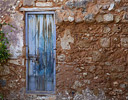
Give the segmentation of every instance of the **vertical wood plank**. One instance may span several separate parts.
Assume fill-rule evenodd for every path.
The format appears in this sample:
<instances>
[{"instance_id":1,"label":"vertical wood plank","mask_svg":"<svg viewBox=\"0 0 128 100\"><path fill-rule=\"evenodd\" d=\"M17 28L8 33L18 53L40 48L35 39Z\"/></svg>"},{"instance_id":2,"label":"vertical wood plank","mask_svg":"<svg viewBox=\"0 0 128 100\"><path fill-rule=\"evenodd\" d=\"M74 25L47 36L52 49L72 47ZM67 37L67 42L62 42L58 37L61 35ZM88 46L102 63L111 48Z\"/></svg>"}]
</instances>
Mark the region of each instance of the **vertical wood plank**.
<instances>
[{"instance_id":1,"label":"vertical wood plank","mask_svg":"<svg viewBox=\"0 0 128 100\"><path fill-rule=\"evenodd\" d=\"M36 23L35 19L35 15L29 15L28 18L29 22L28 20L28 31L29 29L28 36L28 40L29 46L28 44L29 50L29 56L35 55L35 50L36 52L35 46L36 48L35 43L36 43L35 34L35 24L36 26L35 21ZM30 58L29 65L29 90L36 90L35 81L35 77L36 71L35 66L35 62L33 62Z\"/></svg>"},{"instance_id":2,"label":"vertical wood plank","mask_svg":"<svg viewBox=\"0 0 128 100\"><path fill-rule=\"evenodd\" d=\"M43 58L45 57L44 54L44 43L45 43L44 39L45 39L43 35L43 15L38 15L39 24L38 22L39 25L37 26L41 28L38 28L39 33L39 37L38 40L39 38L38 42L39 40L39 45L38 49L39 53L39 67L38 71L39 79L39 90L45 90L44 86L45 88L45 81L44 74L45 70L44 72L45 67L44 63L45 64L44 60L45 61Z\"/></svg>"}]
</instances>

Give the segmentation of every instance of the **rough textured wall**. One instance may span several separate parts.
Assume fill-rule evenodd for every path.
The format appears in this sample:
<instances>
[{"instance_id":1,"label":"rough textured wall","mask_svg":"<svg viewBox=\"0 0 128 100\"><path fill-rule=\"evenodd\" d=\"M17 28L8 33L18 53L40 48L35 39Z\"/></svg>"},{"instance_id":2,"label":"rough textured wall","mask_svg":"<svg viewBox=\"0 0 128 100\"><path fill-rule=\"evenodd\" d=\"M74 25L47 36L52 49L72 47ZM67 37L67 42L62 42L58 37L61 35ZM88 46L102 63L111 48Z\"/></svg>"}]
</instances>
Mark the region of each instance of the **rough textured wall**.
<instances>
[{"instance_id":1,"label":"rough textured wall","mask_svg":"<svg viewBox=\"0 0 128 100\"><path fill-rule=\"evenodd\" d=\"M3 30L6 32L9 32L10 48L9 48L12 55L8 63L2 67L0 67L0 93L4 94L5 98L12 100L44 100L42 99L50 100L54 100L55 98L58 100L127 100L128 98L128 35L128 0L22 0L2 0L0 6L1 17L0 15L1 22L8 22L17 28L12 30L10 33L11 28L8 26L3 26ZM57 50L56 65L56 96L51 96L31 95L25 94L25 57L25 44L24 37L25 39L24 22L24 12L20 12L21 7L28 8L50 8L59 7L56 11L55 9L56 17Z\"/></svg>"}]
</instances>

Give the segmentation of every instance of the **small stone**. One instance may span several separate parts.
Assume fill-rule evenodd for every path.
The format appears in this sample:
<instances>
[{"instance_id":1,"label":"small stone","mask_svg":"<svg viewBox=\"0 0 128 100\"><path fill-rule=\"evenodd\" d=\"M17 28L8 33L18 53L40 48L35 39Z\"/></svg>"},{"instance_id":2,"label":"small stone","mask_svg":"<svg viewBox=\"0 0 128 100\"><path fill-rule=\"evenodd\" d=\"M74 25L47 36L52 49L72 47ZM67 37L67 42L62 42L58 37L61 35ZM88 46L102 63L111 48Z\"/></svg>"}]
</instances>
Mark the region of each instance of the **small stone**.
<instances>
[{"instance_id":1,"label":"small stone","mask_svg":"<svg viewBox=\"0 0 128 100\"><path fill-rule=\"evenodd\" d=\"M73 89L77 89L77 88L82 86L81 82L77 81L76 80L71 88Z\"/></svg>"},{"instance_id":2,"label":"small stone","mask_svg":"<svg viewBox=\"0 0 128 100\"><path fill-rule=\"evenodd\" d=\"M108 33L112 30L108 27L104 27L103 32L104 33Z\"/></svg>"},{"instance_id":3,"label":"small stone","mask_svg":"<svg viewBox=\"0 0 128 100\"><path fill-rule=\"evenodd\" d=\"M57 56L58 60L62 62L63 61L65 61L66 56L64 54L60 54L62 55Z\"/></svg>"},{"instance_id":4,"label":"small stone","mask_svg":"<svg viewBox=\"0 0 128 100\"><path fill-rule=\"evenodd\" d=\"M63 20L66 21L68 21L69 13L70 12L66 12L64 16L63 15Z\"/></svg>"},{"instance_id":5,"label":"small stone","mask_svg":"<svg viewBox=\"0 0 128 100\"><path fill-rule=\"evenodd\" d=\"M110 76L111 74L110 73L106 73L106 75Z\"/></svg>"},{"instance_id":6,"label":"small stone","mask_svg":"<svg viewBox=\"0 0 128 100\"><path fill-rule=\"evenodd\" d=\"M79 8L83 8L81 7L85 8L87 3L87 0L75 0L74 5L74 7ZM73 0L71 0L71 1L72 1Z\"/></svg>"},{"instance_id":7,"label":"small stone","mask_svg":"<svg viewBox=\"0 0 128 100\"><path fill-rule=\"evenodd\" d=\"M111 22L115 19L114 18L113 14L107 14L103 15L103 18L105 23Z\"/></svg>"},{"instance_id":8,"label":"small stone","mask_svg":"<svg viewBox=\"0 0 128 100\"><path fill-rule=\"evenodd\" d=\"M84 17L85 22L89 22L90 23L95 21L94 16L94 14L89 14Z\"/></svg>"},{"instance_id":9,"label":"small stone","mask_svg":"<svg viewBox=\"0 0 128 100\"><path fill-rule=\"evenodd\" d=\"M18 60L10 60L7 62L17 65L22 65L18 62L21 62Z\"/></svg>"},{"instance_id":10,"label":"small stone","mask_svg":"<svg viewBox=\"0 0 128 100\"><path fill-rule=\"evenodd\" d=\"M113 86L117 87L119 83L116 81L114 83L113 81Z\"/></svg>"},{"instance_id":11,"label":"small stone","mask_svg":"<svg viewBox=\"0 0 128 100\"><path fill-rule=\"evenodd\" d=\"M36 6L46 7L47 6L52 6L53 5L52 2L44 2L46 3L42 2L38 2L37 1Z\"/></svg>"},{"instance_id":12,"label":"small stone","mask_svg":"<svg viewBox=\"0 0 128 100\"><path fill-rule=\"evenodd\" d=\"M112 29L113 32L115 33L119 33L121 31L121 27L116 25L115 23Z\"/></svg>"},{"instance_id":13,"label":"small stone","mask_svg":"<svg viewBox=\"0 0 128 100\"><path fill-rule=\"evenodd\" d=\"M120 84L120 88L126 88L126 84Z\"/></svg>"},{"instance_id":14,"label":"small stone","mask_svg":"<svg viewBox=\"0 0 128 100\"><path fill-rule=\"evenodd\" d=\"M105 65L110 66L111 64L111 62L105 62Z\"/></svg>"},{"instance_id":15,"label":"small stone","mask_svg":"<svg viewBox=\"0 0 128 100\"><path fill-rule=\"evenodd\" d=\"M96 66L90 66L89 69L90 72L94 72L96 68Z\"/></svg>"},{"instance_id":16,"label":"small stone","mask_svg":"<svg viewBox=\"0 0 128 100\"><path fill-rule=\"evenodd\" d=\"M128 48L128 37L123 37L125 38L121 38L121 46L125 48Z\"/></svg>"},{"instance_id":17,"label":"small stone","mask_svg":"<svg viewBox=\"0 0 128 100\"><path fill-rule=\"evenodd\" d=\"M88 48L90 45L90 41L89 43L88 39L84 39L84 40L78 42L77 45L78 47L83 48Z\"/></svg>"},{"instance_id":18,"label":"small stone","mask_svg":"<svg viewBox=\"0 0 128 100\"><path fill-rule=\"evenodd\" d=\"M76 19L75 17L75 22L78 23L82 22L84 20L81 18L77 17Z\"/></svg>"},{"instance_id":19,"label":"small stone","mask_svg":"<svg viewBox=\"0 0 128 100\"><path fill-rule=\"evenodd\" d=\"M118 23L119 23L121 19L120 16L115 16L115 22Z\"/></svg>"},{"instance_id":20,"label":"small stone","mask_svg":"<svg viewBox=\"0 0 128 100\"><path fill-rule=\"evenodd\" d=\"M111 3L109 8L107 9L110 11L114 9L115 4L113 3Z\"/></svg>"},{"instance_id":21,"label":"small stone","mask_svg":"<svg viewBox=\"0 0 128 100\"><path fill-rule=\"evenodd\" d=\"M99 15L96 17L96 21L100 23L101 22L103 22L103 16L101 15Z\"/></svg>"},{"instance_id":22,"label":"small stone","mask_svg":"<svg viewBox=\"0 0 128 100\"><path fill-rule=\"evenodd\" d=\"M81 71L82 70L86 69L84 67L80 67Z\"/></svg>"},{"instance_id":23,"label":"small stone","mask_svg":"<svg viewBox=\"0 0 128 100\"><path fill-rule=\"evenodd\" d=\"M101 55L99 51L93 51L92 56L92 60L95 62L100 60L101 59Z\"/></svg>"},{"instance_id":24,"label":"small stone","mask_svg":"<svg viewBox=\"0 0 128 100\"><path fill-rule=\"evenodd\" d=\"M73 1L68 1L65 3L67 7L72 9L74 6L74 5Z\"/></svg>"},{"instance_id":25,"label":"small stone","mask_svg":"<svg viewBox=\"0 0 128 100\"><path fill-rule=\"evenodd\" d=\"M60 12L61 11L56 11L55 14L56 23L61 23L63 20L62 16Z\"/></svg>"},{"instance_id":26,"label":"small stone","mask_svg":"<svg viewBox=\"0 0 128 100\"><path fill-rule=\"evenodd\" d=\"M95 80L99 78L97 75L96 77L94 77Z\"/></svg>"},{"instance_id":27,"label":"small stone","mask_svg":"<svg viewBox=\"0 0 128 100\"><path fill-rule=\"evenodd\" d=\"M87 73L83 73L84 78L86 75L87 77Z\"/></svg>"},{"instance_id":28,"label":"small stone","mask_svg":"<svg viewBox=\"0 0 128 100\"><path fill-rule=\"evenodd\" d=\"M123 16L123 22L128 22L128 13L125 13Z\"/></svg>"},{"instance_id":29,"label":"small stone","mask_svg":"<svg viewBox=\"0 0 128 100\"><path fill-rule=\"evenodd\" d=\"M123 94L123 91L120 89L115 88L113 91L117 93L115 94Z\"/></svg>"},{"instance_id":30,"label":"small stone","mask_svg":"<svg viewBox=\"0 0 128 100\"><path fill-rule=\"evenodd\" d=\"M76 69L78 72L82 72L82 70L80 68L76 68Z\"/></svg>"},{"instance_id":31,"label":"small stone","mask_svg":"<svg viewBox=\"0 0 128 100\"><path fill-rule=\"evenodd\" d=\"M0 85L1 87L5 87L6 85L6 80L1 80L0 78Z\"/></svg>"},{"instance_id":32,"label":"small stone","mask_svg":"<svg viewBox=\"0 0 128 100\"><path fill-rule=\"evenodd\" d=\"M86 84L90 84L92 82L89 80L84 80L85 85Z\"/></svg>"},{"instance_id":33,"label":"small stone","mask_svg":"<svg viewBox=\"0 0 128 100\"><path fill-rule=\"evenodd\" d=\"M35 4L35 0L23 0L23 6L34 6Z\"/></svg>"},{"instance_id":34,"label":"small stone","mask_svg":"<svg viewBox=\"0 0 128 100\"><path fill-rule=\"evenodd\" d=\"M68 19L69 22L73 22L74 21L74 17L69 16Z\"/></svg>"},{"instance_id":35,"label":"small stone","mask_svg":"<svg viewBox=\"0 0 128 100\"><path fill-rule=\"evenodd\" d=\"M72 9L73 8L85 8L87 4L87 0L80 0L76 1L70 0L65 3L67 5L65 6Z\"/></svg>"},{"instance_id":36,"label":"small stone","mask_svg":"<svg viewBox=\"0 0 128 100\"><path fill-rule=\"evenodd\" d=\"M101 37L100 42L101 47L110 47L110 38L102 38Z\"/></svg>"},{"instance_id":37,"label":"small stone","mask_svg":"<svg viewBox=\"0 0 128 100\"><path fill-rule=\"evenodd\" d=\"M123 28L122 32L124 33L122 34L128 34L128 27L124 27L126 28Z\"/></svg>"}]
</instances>

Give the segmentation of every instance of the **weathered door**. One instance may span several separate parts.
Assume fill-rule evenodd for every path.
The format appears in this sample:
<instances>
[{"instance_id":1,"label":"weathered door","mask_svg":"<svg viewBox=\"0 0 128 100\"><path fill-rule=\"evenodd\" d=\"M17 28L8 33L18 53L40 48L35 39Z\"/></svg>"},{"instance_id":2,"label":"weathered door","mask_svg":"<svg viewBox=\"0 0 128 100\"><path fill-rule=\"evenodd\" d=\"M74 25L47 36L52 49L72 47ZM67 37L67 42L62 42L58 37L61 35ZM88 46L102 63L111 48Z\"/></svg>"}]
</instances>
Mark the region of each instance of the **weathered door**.
<instances>
[{"instance_id":1,"label":"weathered door","mask_svg":"<svg viewBox=\"0 0 128 100\"><path fill-rule=\"evenodd\" d=\"M26 47L27 65L27 91L31 91L35 92L38 91L42 92L43 91L47 91L45 92L51 91L51 92L55 90L55 48L56 42L55 44L56 39L55 28L54 18L54 14L52 13L31 13L31 12L26 14L26 31L27 29L26 36L26 41L27 49Z\"/></svg>"}]
</instances>

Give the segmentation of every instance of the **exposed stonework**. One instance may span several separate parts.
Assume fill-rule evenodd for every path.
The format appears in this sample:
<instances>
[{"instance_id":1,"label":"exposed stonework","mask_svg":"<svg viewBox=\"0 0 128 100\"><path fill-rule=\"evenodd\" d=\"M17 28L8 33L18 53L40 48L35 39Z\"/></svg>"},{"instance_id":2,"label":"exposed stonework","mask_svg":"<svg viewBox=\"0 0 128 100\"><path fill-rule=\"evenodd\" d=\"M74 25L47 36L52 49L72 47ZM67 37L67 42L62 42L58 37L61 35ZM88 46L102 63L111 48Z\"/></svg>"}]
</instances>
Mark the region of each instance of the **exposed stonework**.
<instances>
[{"instance_id":1,"label":"exposed stonework","mask_svg":"<svg viewBox=\"0 0 128 100\"><path fill-rule=\"evenodd\" d=\"M9 59L8 63L3 66L0 66L0 94L3 94L5 99L10 100L127 100L128 98L128 50L127 52L128 46L128 0L2 0L0 6L0 22L5 22L9 23L16 28L12 28L6 25L2 26L2 30L7 33L9 33L7 37L9 38L10 44L9 49L11 54L11 58ZM56 95L48 95L46 96L42 95L30 94L26 94L26 55L25 51L26 47L25 42L25 11L55 11L56 31L56 55ZM9 31L12 30L12 32Z\"/></svg>"},{"instance_id":2,"label":"exposed stonework","mask_svg":"<svg viewBox=\"0 0 128 100\"><path fill-rule=\"evenodd\" d=\"M68 29L64 31L64 35L62 39L61 37L61 45L62 49L67 49L67 50L71 49L70 44L70 43L74 43L74 40L72 36L71 37L70 29Z\"/></svg>"},{"instance_id":3,"label":"exposed stonework","mask_svg":"<svg viewBox=\"0 0 128 100\"><path fill-rule=\"evenodd\" d=\"M128 48L128 37L123 37L125 38L121 38L121 43L122 47Z\"/></svg>"},{"instance_id":4,"label":"exposed stonework","mask_svg":"<svg viewBox=\"0 0 128 100\"><path fill-rule=\"evenodd\" d=\"M35 0L23 0L23 6L35 6Z\"/></svg>"},{"instance_id":5,"label":"exposed stonework","mask_svg":"<svg viewBox=\"0 0 128 100\"><path fill-rule=\"evenodd\" d=\"M114 20L114 16L111 14L105 14L103 17L105 23L112 22Z\"/></svg>"},{"instance_id":6,"label":"exposed stonework","mask_svg":"<svg viewBox=\"0 0 128 100\"><path fill-rule=\"evenodd\" d=\"M101 47L110 47L110 38L102 38L101 37L100 42Z\"/></svg>"},{"instance_id":7,"label":"exposed stonework","mask_svg":"<svg viewBox=\"0 0 128 100\"><path fill-rule=\"evenodd\" d=\"M37 1L36 6L44 7L48 6L52 6L53 5L52 2L42 3L43 2L38 2Z\"/></svg>"}]
</instances>

